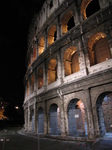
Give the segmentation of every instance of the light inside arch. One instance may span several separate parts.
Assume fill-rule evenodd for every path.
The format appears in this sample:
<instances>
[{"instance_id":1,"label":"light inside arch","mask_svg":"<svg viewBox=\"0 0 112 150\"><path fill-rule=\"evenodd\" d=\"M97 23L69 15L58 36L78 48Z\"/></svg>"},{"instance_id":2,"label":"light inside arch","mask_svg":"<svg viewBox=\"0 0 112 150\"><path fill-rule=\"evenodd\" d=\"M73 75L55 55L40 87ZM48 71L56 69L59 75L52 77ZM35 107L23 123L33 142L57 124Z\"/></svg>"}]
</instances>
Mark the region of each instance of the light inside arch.
<instances>
[{"instance_id":1,"label":"light inside arch","mask_svg":"<svg viewBox=\"0 0 112 150\"><path fill-rule=\"evenodd\" d=\"M55 39L56 41L56 35L57 37L56 32L56 25L52 25L49 30L48 33L48 46L50 46L53 42L54 44Z\"/></svg>"},{"instance_id":2,"label":"light inside arch","mask_svg":"<svg viewBox=\"0 0 112 150\"><path fill-rule=\"evenodd\" d=\"M37 49L35 44L33 51L33 63L35 61L37 54Z\"/></svg>"},{"instance_id":3,"label":"light inside arch","mask_svg":"<svg viewBox=\"0 0 112 150\"><path fill-rule=\"evenodd\" d=\"M103 43L100 43L105 45L101 47L99 47L99 49L103 49L104 46L107 45L105 50L103 50L105 54L104 56L99 56L102 57L102 62L104 59L105 61L107 57L109 60L111 56L108 42L107 37L107 35L106 34L102 32L99 32L91 36L88 42L88 48L89 56L90 64L91 66L95 64L95 63L99 63L94 61L99 58L97 58L98 52L96 55L95 52L95 47L96 45L99 41ZM105 40L102 40L103 39Z\"/></svg>"},{"instance_id":4,"label":"light inside arch","mask_svg":"<svg viewBox=\"0 0 112 150\"><path fill-rule=\"evenodd\" d=\"M72 46L70 47L65 51L64 56L64 68L65 76L67 76L71 74L79 71L80 70L79 65L79 61L76 47Z\"/></svg>"},{"instance_id":5,"label":"light inside arch","mask_svg":"<svg viewBox=\"0 0 112 150\"><path fill-rule=\"evenodd\" d=\"M42 54L44 50L45 43L44 36L42 36L39 42L38 51L38 55Z\"/></svg>"},{"instance_id":6,"label":"light inside arch","mask_svg":"<svg viewBox=\"0 0 112 150\"><path fill-rule=\"evenodd\" d=\"M57 77L57 62L55 58L52 58L49 62L47 70L48 84L52 83L52 82L56 81Z\"/></svg>"},{"instance_id":7,"label":"light inside arch","mask_svg":"<svg viewBox=\"0 0 112 150\"><path fill-rule=\"evenodd\" d=\"M75 23L73 24L72 22L71 28L70 26L69 28L67 24L71 18L73 18L73 13L74 12L69 10L63 17L61 21L62 34L68 33L66 32L73 27L74 25L75 27ZM75 19L73 19L73 20L74 20Z\"/></svg>"},{"instance_id":8,"label":"light inside arch","mask_svg":"<svg viewBox=\"0 0 112 150\"><path fill-rule=\"evenodd\" d=\"M43 85L43 68L39 68L37 76L38 82L38 89L40 89Z\"/></svg>"}]
</instances>

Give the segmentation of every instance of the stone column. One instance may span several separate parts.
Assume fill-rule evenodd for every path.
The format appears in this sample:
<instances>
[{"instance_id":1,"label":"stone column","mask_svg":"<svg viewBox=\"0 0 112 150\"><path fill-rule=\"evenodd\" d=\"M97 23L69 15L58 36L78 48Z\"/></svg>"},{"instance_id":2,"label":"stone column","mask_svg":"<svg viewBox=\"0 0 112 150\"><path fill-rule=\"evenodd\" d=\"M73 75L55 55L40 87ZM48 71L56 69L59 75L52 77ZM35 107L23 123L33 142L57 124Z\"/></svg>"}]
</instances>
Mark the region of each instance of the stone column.
<instances>
[{"instance_id":1,"label":"stone column","mask_svg":"<svg viewBox=\"0 0 112 150\"><path fill-rule=\"evenodd\" d=\"M64 53L62 49L61 49L60 53L60 57L61 69L61 80L62 84L65 76L64 71L64 63L63 58L65 50Z\"/></svg>"},{"instance_id":2,"label":"stone column","mask_svg":"<svg viewBox=\"0 0 112 150\"><path fill-rule=\"evenodd\" d=\"M65 136L66 132L65 134L65 116L64 103L64 96L62 96L60 97L61 101L61 113L60 111L61 117L61 136ZM61 90L59 91L61 92ZM60 93L60 94L61 94L62 93Z\"/></svg>"},{"instance_id":3,"label":"stone column","mask_svg":"<svg viewBox=\"0 0 112 150\"><path fill-rule=\"evenodd\" d=\"M36 104L36 98L34 98L34 132L38 133L37 132L37 117Z\"/></svg>"},{"instance_id":4,"label":"stone column","mask_svg":"<svg viewBox=\"0 0 112 150\"><path fill-rule=\"evenodd\" d=\"M58 15L58 19L57 23L58 21L57 28L57 40L60 39L61 35L61 25L59 16Z\"/></svg>"},{"instance_id":5,"label":"stone column","mask_svg":"<svg viewBox=\"0 0 112 150\"><path fill-rule=\"evenodd\" d=\"M36 96L37 88L37 79L36 74L36 70L34 70L34 93Z\"/></svg>"},{"instance_id":6,"label":"stone column","mask_svg":"<svg viewBox=\"0 0 112 150\"><path fill-rule=\"evenodd\" d=\"M95 133L94 130L94 123L93 116L92 107L90 93L89 89L84 89L83 94L84 94L85 102L86 103L87 103L85 110L86 119L87 123L87 128L88 132L87 130L88 134L88 138L90 139L93 139L95 135L93 134Z\"/></svg>"},{"instance_id":7,"label":"stone column","mask_svg":"<svg viewBox=\"0 0 112 150\"><path fill-rule=\"evenodd\" d=\"M61 70L62 72L61 66L61 62L60 51L58 49L57 56L57 66L58 64L57 69L57 77L60 82L61 82L62 77L62 73Z\"/></svg>"},{"instance_id":8,"label":"stone column","mask_svg":"<svg viewBox=\"0 0 112 150\"><path fill-rule=\"evenodd\" d=\"M74 21L75 25L79 25L80 23L80 21L79 16L77 3L78 2L74 1L74 14L75 12L74 17Z\"/></svg>"},{"instance_id":9,"label":"stone column","mask_svg":"<svg viewBox=\"0 0 112 150\"><path fill-rule=\"evenodd\" d=\"M109 1L107 0L98 0L99 2L100 7L101 9L107 7L109 5Z\"/></svg>"},{"instance_id":10,"label":"stone column","mask_svg":"<svg viewBox=\"0 0 112 150\"><path fill-rule=\"evenodd\" d=\"M47 70L46 61L44 61L43 66L43 81L44 89L46 92L47 86Z\"/></svg>"},{"instance_id":11,"label":"stone column","mask_svg":"<svg viewBox=\"0 0 112 150\"><path fill-rule=\"evenodd\" d=\"M44 122L44 134L48 134L48 122L47 109L47 102L45 101L43 102L44 108L43 106L44 110L44 119L45 117Z\"/></svg>"},{"instance_id":12,"label":"stone column","mask_svg":"<svg viewBox=\"0 0 112 150\"><path fill-rule=\"evenodd\" d=\"M37 54L36 58L39 56L38 51L38 40L36 40L36 45L37 49L36 54Z\"/></svg>"},{"instance_id":13,"label":"stone column","mask_svg":"<svg viewBox=\"0 0 112 150\"><path fill-rule=\"evenodd\" d=\"M81 37L78 41L78 51L77 49L78 53L79 59L80 70L84 72L83 73L85 76L87 73L86 66L84 53L82 40Z\"/></svg>"},{"instance_id":14,"label":"stone column","mask_svg":"<svg viewBox=\"0 0 112 150\"><path fill-rule=\"evenodd\" d=\"M30 129L30 107L28 102L28 132Z\"/></svg>"},{"instance_id":15,"label":"stone column","mask_svg":"<svg viewBox=\"0 0 112 150\"><path fill-rule=\"evenodd\" d=\"M47 31L47 27L45 30L45 37L44 35L45 41L45 45L44 52L47 48L47 42L48 44L47 38L48 40Z\"/></svg>"}]
</instances>

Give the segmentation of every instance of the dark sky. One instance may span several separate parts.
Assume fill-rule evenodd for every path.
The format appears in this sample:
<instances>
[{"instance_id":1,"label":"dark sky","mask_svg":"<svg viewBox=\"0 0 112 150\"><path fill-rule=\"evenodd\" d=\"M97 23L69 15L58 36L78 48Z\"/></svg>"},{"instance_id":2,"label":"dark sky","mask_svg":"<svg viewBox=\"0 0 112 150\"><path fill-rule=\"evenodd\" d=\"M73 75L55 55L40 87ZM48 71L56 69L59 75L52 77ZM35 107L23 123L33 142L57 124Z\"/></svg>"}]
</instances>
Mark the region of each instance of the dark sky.
<instances>
[{"instance_id":1,"label":"dark sky","mask_svg":"<svg viewBox=\"0 0 112 150\"><path fill-rule=\"evenodd\" d=\"M1 0L0 3L0 97L2 97L4 101L15 104L16 105L22 105L24 98L24 89L23 80L26 70L25 62L27 47L27 36L30 23L35 12L38 12L44 1L45 0Z\"/></svg>"}]
</instances>

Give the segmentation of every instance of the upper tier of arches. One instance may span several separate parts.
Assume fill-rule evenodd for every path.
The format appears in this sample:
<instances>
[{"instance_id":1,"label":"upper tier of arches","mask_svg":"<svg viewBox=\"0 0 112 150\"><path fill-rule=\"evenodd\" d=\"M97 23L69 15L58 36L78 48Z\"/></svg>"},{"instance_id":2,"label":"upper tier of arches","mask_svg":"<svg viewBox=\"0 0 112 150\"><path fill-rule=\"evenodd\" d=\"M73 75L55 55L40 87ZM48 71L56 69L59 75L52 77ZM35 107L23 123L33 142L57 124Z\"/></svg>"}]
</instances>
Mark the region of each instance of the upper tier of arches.
<instances>
[{"instance_id":1,"label":"upper tier of arches","mask_svg":"<svg viewBox=\"0 0 112 150\"><path fill-rule=\"evenodd\" d=\"M83 21L98 11L105 6L109 5L109 1L105 1L105 0L101 2L100 0L83 0L79 2L74 2L71 0L71 5L68 7L67 7L65 11L60 13L51 23L44 28L42 27L44 26L39 27L39 30L37 31L36 29L35 33L33 31L33 40L34 41L30 40L31 43L28 49L28 57L27 55L28 66L30 67L32 63L36 60L36 58L40 55L49 47L56 41L62 37L70 30L72 30L73 27L75 27L80 24L81 20L80 18L82 18ZM60 5L57 7L58 10L58 8L60 6L61 8L61 3L67 4L63 1L59 1ZM38 24L38 22L35 23L37 30ZM53 5L52 7L54 7L55 1L53 1ZM53 12L57 10L54 10L51 14L50 17L51 17ZM44 23L48 20L50 20L49 17L47 19ZM47 4L45 5L44 3L43 7L47 6ZM37 20L39 20L39 16L38 15ZM41 18L41 23L43 19L44 18ZM80 7L80 13L78 10ZM54 8L50 8L52 9Z\"/></svg>"},{"instance_id":2,"label":"upper tier of arches","mask_svg":"<svg viewBox=\"0 0 112 150\"><path fill-rule=\"evenodd\" d=\"M72 0L48 0L50 1L45 1L40 11L33 20L29 31L28 40L28 50L29 52L35 40L39 42L38 44L40 51L39 49L39 54L45 50L45 42L47 42L47 46L50 46L55 40L59 39L61 33L62 36L64 34L82 21L86 19L101 9L109 5L109 0L102 0L104 1L96 0L76 0L75 2ZM40 32L45 34L41 36L42 40L41 38L40 40ZM45 41L45 36L48 36L47 37L47 41ZM61 30L60 33L58 32L57 31L57 30ZM46 35L45 35L46 30L47 31ZM54 24L51 23L55 22L54 23ZM52 6L51 4L52 2ZM63 11L64 10L66 11ZM51 27L48 27L49 26ZM60 26L62 27L59 27Z\"/></svg>"}]
</instances>

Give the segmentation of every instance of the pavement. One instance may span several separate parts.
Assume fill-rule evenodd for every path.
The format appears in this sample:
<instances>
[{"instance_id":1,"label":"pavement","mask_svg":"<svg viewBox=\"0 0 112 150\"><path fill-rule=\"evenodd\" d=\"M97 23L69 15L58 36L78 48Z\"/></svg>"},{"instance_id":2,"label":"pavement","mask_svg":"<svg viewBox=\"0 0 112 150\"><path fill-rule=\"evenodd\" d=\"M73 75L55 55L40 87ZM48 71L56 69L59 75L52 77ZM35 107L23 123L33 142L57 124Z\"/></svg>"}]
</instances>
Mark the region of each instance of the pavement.
<instances>
[{"instance_id":1,"label":"pavement","mask_svg":"<svg viewBox=\"0 0 112 150\"><path fill-rule=\"evenodd\" d=\"M44 136L40 134L39 136L37 133L28 132L24 132L24 130L19 130L18 133L28 137L36 138L39 139L39 138L41 139L45 139L53 141L54 141L58 142L57 141L62 143L69 147L67 150L72 150L72 148L73 146L74 145L75 145L75 149L73 149L74 150L82 150L80 149L87 150L112 150L112 133L111 135L106 134L103 138L99 138L95 140L78 140L68 137L70 138L63 138L65 139L59 138L58 138L55 136Z\"/></svg>"},{"instance_id":2,"label":"pavement","mask_svg":"<svg viewBox=\"0 0 112 150\"><path fill-rule=\"evenodd\" d=\"M11 128L13 129L8 129L0 130L0 142L1 146L0 150L27 150L48 150L112 150L112 139L110 135L110 137L106 137L106 136L103 138L97 139L93 141L81 141L73 140L69 138L64 139L60 138L55 137L57 136L51 136L53 137L47 136L39 135L35 133L27 132L27 133L23 130L19 128ZM3 147L3 139L8 140L10 141L6 141L5 147Z\"/></svg>"}]
</instances>

